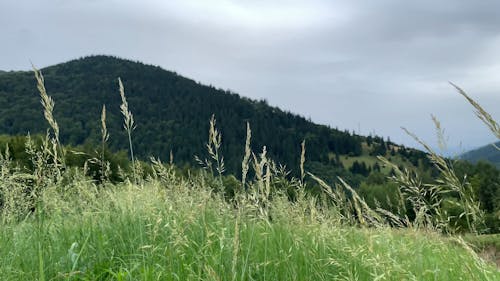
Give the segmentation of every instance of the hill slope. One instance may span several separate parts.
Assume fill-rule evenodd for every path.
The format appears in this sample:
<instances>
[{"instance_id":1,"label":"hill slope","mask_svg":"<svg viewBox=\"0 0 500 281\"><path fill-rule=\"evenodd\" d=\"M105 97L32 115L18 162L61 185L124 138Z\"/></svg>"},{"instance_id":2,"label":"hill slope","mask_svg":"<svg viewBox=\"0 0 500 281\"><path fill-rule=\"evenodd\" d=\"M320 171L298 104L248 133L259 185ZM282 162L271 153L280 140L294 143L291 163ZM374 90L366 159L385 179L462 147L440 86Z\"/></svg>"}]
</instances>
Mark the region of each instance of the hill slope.
<instances>
[{"instance_id":1,"label":"hill slope","mask_svg":"<svg viewBox=\"0 0 500 281\"><path fill-rule=\"evenodd\" d=\"M313 123L300 116L270 106L264 101L254 101L236 94L209 86L205 86L158 67L107 56L91 56L42 69L47 90L55 101L55 117L60 124L62 141L69 144L98 143L100 139L100 114L102 106L106 104L108 129L110 133L110 147L115 150L127 149L127 138L122 128L122 118L119 111L120 99L118 91L117 76L123 80L129 105L138 126L133 135L134 150L142 159L152 155L166 159L172 150L176 163L193 163L193 155L204 157L209 117L214 113L223 136L222 152L226 157L226 166L230 172L239 172L246 132L246 121L252 125L252 145L254 151L260 151L265 144L270 155L291 168L298 167L301 141L306 139L308 162L324 167L341 167L338 155L358 156L368 152L362 144L366 142L366 138ZM44 133L47 127L39 101L35 80L32 72L8 72L0 76L0 133L9 134ZM386 152L386 143L379 137L370 142L372 150Z\"/></svg>"},{"instance_id":2,"label":"hill slope","mask_svg":"<svg viewBox=\"0 0 500 281\"><path fill-rule=\"evenodd\" d=\"M491 162L493 164L498 168L500 168L500 152L494 145L490 144L485 146L484 146L474 150L469 151L461 155L460 158L469 161L473 163L475 163L482 160L485 161ZM500 142L498 142L494 144L498 147L500 146Z\"/></svg>"}]
</instances>

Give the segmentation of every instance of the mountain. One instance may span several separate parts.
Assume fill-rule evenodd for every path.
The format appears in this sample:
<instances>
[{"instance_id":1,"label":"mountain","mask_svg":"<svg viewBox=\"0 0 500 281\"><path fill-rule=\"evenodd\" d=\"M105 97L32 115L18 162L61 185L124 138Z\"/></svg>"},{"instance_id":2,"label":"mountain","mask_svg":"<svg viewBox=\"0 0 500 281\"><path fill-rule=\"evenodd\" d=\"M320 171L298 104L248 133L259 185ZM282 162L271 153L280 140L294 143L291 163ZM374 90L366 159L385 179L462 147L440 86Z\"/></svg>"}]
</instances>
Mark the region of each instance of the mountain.
<instances>
[{"instance_id":1,"label":"mountain","mask_svg":"<svg viewBox=\"0 0 500 281\"><path fill-rule=\"evenodd\" d=\"M467 152L459 156L459 158L465 160L469 161L473 163L477 163L479 161L487 161L493 164L498 168L500 168L500 151L494 145L500 148L500 142L484 146Z\"/></svg>"},{"instance_id":2,"label":"mountain","mask_svg":"<svg viewBox=\"0 0 500 281\"><path fill-rule=\"evenodd\" d=\"M205 146L208 135L208 122L212 114L216 116L217 126L222 132L222 151L228 171L239 175L246 134L246 121L252 126L252 148L257 154L265 144L270 155L296 173L300 156L300 143L305 139L307 146L307 163L316 170L346 172L342 167L347 163L353 172L366 175L375 166L373 154L396 154L418 166L420 159L426 159L425 154L416 150L403 148L378 137L364 137L310 122L303 117L268 105L266 101L251 100L232 92L201 84L159 67L108 56L92 56L74 60L42 69L48 94L55 100L54 114L61 130L61 141L66 144L77 145L85 144L97 145L100 140L100 117L102 105L107 105L107 124L110 134L109 147L114 150L124 150L128 148L128 139L122 127L123 122L119 107L121 102L116 79L121 76L130 109L138 126L132 135L135 154L144 159L152 155L167 160L172 151L175 162L181 164L194 164L193 156L207 157ZM23 135L29 133L45 133L48 126L44 118L33 72L8 72L0 75L0 134ZM363 167L361 162L369 164Z\"/></svg>"}]
</instances>

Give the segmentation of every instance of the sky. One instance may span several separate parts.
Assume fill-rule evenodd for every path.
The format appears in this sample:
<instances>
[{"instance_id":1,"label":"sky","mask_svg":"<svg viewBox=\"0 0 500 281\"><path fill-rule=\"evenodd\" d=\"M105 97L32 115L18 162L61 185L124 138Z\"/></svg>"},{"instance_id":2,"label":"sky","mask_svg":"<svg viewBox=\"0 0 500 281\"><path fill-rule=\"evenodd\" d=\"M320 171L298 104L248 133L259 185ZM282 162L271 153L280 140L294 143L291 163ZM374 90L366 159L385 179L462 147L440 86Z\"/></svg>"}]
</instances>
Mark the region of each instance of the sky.
<instances>
[{"instance_id":1,"label":"sky","mask_svg":"<svg viewBox=\"0 0 500 281\"><path fill-rule=\"evenodd\" d=\"M160 66L205 84L229 90L250 98L267 100L269 104L301 115L317 123L348 130L365 135L376 134L408 146L420 146L400 128L405 127L433 146L437 146L436 131L430 114L437 117L445 131L448 146L442 153L452 155L493 142L495 138L474 114L471 106L450 86L449 81L459 85L497 120L500 113L500 1L487 0L477 1L434 0L408 1L363 0L355 1L317 0L167 0L0 0L0 70L30 70L32 61L39 68L94 54L113 55Z\"/></svg>"}]
</instances>

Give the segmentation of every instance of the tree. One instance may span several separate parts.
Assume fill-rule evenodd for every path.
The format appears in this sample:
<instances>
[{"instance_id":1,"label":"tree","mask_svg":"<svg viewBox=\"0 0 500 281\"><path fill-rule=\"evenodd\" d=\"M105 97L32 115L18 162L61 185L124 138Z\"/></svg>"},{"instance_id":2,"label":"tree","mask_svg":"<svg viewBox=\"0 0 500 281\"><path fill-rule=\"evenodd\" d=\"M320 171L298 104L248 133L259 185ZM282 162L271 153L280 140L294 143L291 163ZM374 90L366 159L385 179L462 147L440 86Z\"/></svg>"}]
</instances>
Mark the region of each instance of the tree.
<instances>
[{"instance_id":1,"label":"tree","mask_svg":"<svg viewBox=\"0 0 500 281\"><path fill-rule=\"evenodd\" d=\"M475 173L472 177L470 181L482 206L487 212L491 213L496 210L500 209L499 200L500 202L500 174L498 170L492 165L486 162L479 161L475 168Z\"/></svg>"}]
</instances>

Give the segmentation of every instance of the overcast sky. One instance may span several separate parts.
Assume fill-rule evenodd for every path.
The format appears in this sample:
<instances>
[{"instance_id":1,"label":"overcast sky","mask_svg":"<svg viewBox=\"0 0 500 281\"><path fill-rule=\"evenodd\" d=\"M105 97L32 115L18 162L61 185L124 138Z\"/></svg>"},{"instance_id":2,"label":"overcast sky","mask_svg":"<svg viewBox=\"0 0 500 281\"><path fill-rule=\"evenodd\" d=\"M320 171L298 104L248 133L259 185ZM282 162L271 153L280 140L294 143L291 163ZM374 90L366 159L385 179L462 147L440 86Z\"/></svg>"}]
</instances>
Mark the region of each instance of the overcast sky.
<instances>
[{"instance_id":1,"label":"overcast sky","mask_svg":"<svg viewBox=\"0 0 500 281\"><path fill-rule=\"evenodd\" d=\"M417 146L399 127L404 126L432 145L436 145L435 130L429 114L437 115L449 138L448 147L452 154L491 142L496 140L474 115L471 107L447 82L451 81L463 88L498 120L500 113L500 1L457 1L453 0L427 1L396 1L272 0L202 0L196 1L177 0L0 0L0 70L30 70L30 59L36 66L42 67L93 54L109 54L158 65L203 83L230 90L251 98L265 99L271 104L302 115L318 123L368 134L373 133L410 146Z\"/></svg>"}]
</instances>

